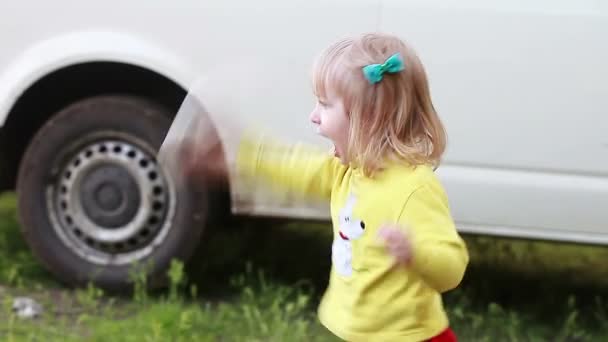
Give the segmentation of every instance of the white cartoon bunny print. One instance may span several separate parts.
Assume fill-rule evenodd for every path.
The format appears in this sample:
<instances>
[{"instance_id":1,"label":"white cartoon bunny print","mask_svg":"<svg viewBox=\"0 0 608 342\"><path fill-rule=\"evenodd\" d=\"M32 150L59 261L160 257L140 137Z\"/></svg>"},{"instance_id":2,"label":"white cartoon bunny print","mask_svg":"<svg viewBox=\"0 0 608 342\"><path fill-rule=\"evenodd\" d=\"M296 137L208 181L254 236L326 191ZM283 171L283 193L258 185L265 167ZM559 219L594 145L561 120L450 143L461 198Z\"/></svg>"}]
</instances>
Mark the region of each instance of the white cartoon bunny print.
<instances>
[{"instance_id":1,"label":"white cartoon bunny print","mask_svg":"<svg viewBox=\"0 0 608 342\"><path fill-rule=\"evenodd\" d=\"M358 239L364 233L365 227L365 223L353 216L353 210L357 199L351 194L348 198L345 207L340 210L338 222L338 235L334 240L332 246L332 260L338 273L343 276L347 277L352 275L352 241Z\"/></svg>"}]
</instances>

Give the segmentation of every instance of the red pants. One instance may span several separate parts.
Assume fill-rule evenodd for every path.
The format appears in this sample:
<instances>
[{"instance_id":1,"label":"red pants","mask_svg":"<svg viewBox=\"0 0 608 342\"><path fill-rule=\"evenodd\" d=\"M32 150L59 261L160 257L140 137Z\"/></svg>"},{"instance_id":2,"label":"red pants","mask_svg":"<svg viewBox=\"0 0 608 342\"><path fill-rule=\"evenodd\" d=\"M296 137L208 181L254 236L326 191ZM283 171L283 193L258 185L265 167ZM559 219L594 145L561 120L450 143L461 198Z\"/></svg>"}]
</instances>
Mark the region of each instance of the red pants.
<instances>
[{"instance_id":1,"label":"red pants","mask_svg":"<svg viewBox=\"0 0 608 342\"><path fill-rule=\"evenodd\" d=\"M430 342L457 342L457 340L456 336L452 330L448 327L448 328L438 335L435 336L428 340Z\"/></svg>"}]
</instances>

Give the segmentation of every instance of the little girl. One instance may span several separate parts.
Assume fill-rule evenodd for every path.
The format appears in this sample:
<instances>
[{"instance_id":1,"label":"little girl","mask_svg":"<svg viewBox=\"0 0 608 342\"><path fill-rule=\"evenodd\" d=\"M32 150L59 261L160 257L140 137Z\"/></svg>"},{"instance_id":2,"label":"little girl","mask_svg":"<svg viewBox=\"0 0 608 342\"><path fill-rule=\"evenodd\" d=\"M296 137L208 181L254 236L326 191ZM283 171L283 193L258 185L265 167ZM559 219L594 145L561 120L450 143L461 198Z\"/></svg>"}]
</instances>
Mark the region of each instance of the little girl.
<instances>
[{"instance_id":1,"label":"little girl","mask_svg":"<svg viewBox=\"0 0 608 342\"><path fill-rule=\"evenodd\" d=\"M434 172L444 151L446 142L444 128L432 104L424 68L412 49L395 36L384 34L366 34L359 37L341 40L323 52L314 66L313 86L318 102L310 116L319 133L334 143L334 156L300 144L284 145L252 137L243 139L236 159L239 176L264 180L286 191L294 191L311 196L319 196L330 201L333 228L332 265L329 284L319 308L319 321L337 336L349 341L456 341L442 303L442 293L457 287L463 277L469 258L465 244L455 229L444 190Z\"/></svg>"}]
</instances>

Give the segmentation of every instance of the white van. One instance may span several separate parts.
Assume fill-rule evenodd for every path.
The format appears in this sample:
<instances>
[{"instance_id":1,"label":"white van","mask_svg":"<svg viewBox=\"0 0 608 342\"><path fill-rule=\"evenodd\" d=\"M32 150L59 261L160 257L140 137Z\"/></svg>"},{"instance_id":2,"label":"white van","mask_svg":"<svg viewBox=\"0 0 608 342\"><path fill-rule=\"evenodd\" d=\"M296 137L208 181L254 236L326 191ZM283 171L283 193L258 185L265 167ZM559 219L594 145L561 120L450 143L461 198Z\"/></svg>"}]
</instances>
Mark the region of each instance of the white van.
<instances>
[{"instance_id":1,"label":"white van","mask_svg":"<svg viewBox=\"0 0 608 342\"><path fill-rule=\"evenodd\" d=\"M202 194L176 192L154 157L193 80L233 55L252 56L289 67L290 72L282 74L282 95L258 98L291 109L291 113L273 116L273 122L293 128L293 135L304 134L308 111L312 108L309 73L312 60L323 47L343 35L377 30L399 34L415 47L427 69L434 103L448 130L448 153L438 171L447 189L460 232L602 244L608 243L608 3L600 1L429 0L237 1L112 1L91 2L60 0L48 2L30 0L0 4L0 186L17 191L23 233L36 256L63 282L77 285L92 278L99 286L115 290L127 286L129 266L136 262L153 261L152 278L163 275L171 258L188 258L198 243L209 211L216 210L193 200ZM210 192L205 202L231 208L235 214L327 219L325 209L312 210L286 205L256 207L231 195L225 201Z\"/></svg>"}]
</instances>

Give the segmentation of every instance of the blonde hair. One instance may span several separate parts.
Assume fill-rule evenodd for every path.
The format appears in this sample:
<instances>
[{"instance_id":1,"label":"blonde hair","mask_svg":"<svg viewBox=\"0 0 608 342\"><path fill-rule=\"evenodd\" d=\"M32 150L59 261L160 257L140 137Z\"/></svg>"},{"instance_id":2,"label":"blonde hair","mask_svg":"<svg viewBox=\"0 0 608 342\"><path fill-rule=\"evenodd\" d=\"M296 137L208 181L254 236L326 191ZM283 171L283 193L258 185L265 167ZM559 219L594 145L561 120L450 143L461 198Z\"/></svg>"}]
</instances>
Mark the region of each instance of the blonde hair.
<instances>
[{"instance_id":1,"label":"blonde hair","mask_svg":"<svg viewBox=\"0 0 608 342\"><path fill-rule=\"evenodd\" d=\"M446 133L443 125L432 104L426 73L417 55L401 39L387 34L371 33L353 38L346 38L331 45L318 57L313 69L313 91L317 97L326 98L329 91L342 99L350 119L350 127L347 151L347 158L350 163L362 168L365 175L370 175L383 168L387 159L404 161L412 165L429 164L437 167L445 150L446 142ZM395 74L385 74L380 82L372 84L365 78L362 69L366 65L385 62L387 58L396 53L400 53L406 69Z\"/></svg>"}]
</instances>

